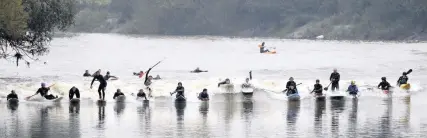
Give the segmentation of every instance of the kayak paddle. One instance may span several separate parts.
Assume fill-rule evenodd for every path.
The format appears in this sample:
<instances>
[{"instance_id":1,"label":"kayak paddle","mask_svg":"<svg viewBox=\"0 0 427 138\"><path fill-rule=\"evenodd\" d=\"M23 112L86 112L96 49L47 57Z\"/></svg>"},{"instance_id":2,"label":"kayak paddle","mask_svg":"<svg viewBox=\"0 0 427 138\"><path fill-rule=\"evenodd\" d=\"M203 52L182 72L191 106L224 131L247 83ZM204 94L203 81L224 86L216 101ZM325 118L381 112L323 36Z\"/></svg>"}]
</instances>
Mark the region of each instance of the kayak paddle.
<instances>
[{"instance_id":1,"label":"kayak paddle","mask_svg":"<svg viewBox=\"0 0 427 138\"><path fill-rule=\"evenodd\" d=\"M328 86L323 89L326 91L328 91L328 87L332 84L332 80Z\"/></svg>"}]
</instances>

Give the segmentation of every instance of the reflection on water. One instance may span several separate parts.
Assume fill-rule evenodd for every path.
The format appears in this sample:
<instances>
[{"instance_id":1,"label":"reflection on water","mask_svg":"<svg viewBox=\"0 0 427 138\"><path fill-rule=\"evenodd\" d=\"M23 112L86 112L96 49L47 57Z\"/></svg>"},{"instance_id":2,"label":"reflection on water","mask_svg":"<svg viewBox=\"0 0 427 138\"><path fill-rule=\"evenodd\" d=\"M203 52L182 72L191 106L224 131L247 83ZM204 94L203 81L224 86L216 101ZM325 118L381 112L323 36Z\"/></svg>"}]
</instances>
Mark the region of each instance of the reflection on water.
<instances>
[{"instance_id":1,"label":"reflection on water","mask_svg":"<svg viewBox=\"0 0 427 138\"><path fill-rule=\"evenodd\" d=\"M333 100L317 101L313 99L302 100L298 102L293 102L274 100L269 99L261 94L250 97L246 97L239 94L222 94L213 96L213 100L206 102L199 102L175 103L168 99L150 103L128 103L124 104L116 103L107 103L106 105L84 104L67 105L45 104L23 103L12 108L12 105L0 104L0 111L0 133L2 137L40 137L44 138L71 137L75 138L86 137L191 137L315 137L349 137L353 138L360 137L419 137L427 135L424 129L427 125L427 121L418 119L414 122L410 111L417 107L421 113L424 106L410 106L424 99L415 97L357 99ZM65 105L69 108L61 108Z\"/></svg>"}]
</instances>

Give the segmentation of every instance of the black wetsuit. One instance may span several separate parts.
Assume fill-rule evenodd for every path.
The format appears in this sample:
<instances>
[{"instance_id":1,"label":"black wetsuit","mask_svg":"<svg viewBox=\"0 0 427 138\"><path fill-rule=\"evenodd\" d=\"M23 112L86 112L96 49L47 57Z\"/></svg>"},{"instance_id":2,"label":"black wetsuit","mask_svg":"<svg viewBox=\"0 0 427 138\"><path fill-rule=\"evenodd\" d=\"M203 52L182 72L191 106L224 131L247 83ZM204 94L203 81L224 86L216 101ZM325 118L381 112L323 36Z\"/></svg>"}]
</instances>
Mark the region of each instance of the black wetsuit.
<instances>
[{"instance_id":1,"label":"black wetsuit","mask_svg":"<svg viewBox=\"0 0 427 138\"><path fill-rule=\"evenodd\" d=\"M176 98L181 97L179 96L186 97L184 95L184 91L185 91L184 87L180 86L178 86L175 91L177 94L176 93Z\"/></svg>"},{"instance_id":2,"label":"black wetsuit","mask_svg":"<svg viewBox=\"0 0 427 138\"><path fill-rule=\"evenodd\" d=\"M70 100L73 99L74 95L76 95L76 98L80 98L80 94L79 89L75 88L75 90L74 92L72 87L69 91L69 98Z\"/></svg>"},{"instance_id":3,"label":"black wetsuit","mask_svg":"<svg viewBox=\"0 0 427 138\"><path fill-rule=\"evenodd\" d=\"M323 90L323 86L320 84L315 84L314 86L313 93L314 91L316 95L322 95Z\"/></svg>"},{"instance_id":4,"label":"black wetsuit","mask_svg":"<svg viewBox=\"0 0 427 138\"><path fill-rule=\"evenodd\" d=\"M398 80L397 82L398 86L402 85L403 84L407 84L407 82L409 78L406 76L401 76Z\"/></svg>"},{"instance_id":5,"label":"black wetsuit","mask_svg":"<svg viewBox=\"0 0 427 138\"><path fill-rule=\"evenodd\" d=\"M228 81L223 81L219 83L218 82L218 87L220 87L220 85L229 84L231 84L226 82Z\"/></svg>"},{"instance_id":6,"label":"black wetsuit","mask_svg":"<svg viewBox=\"0 0 427 138\"><path fill-rule=\"evenodd\" d=\"M145 98L147 100L146 94L143 92L142 93L138 93L137 96L139 98Z\"/></svg>"},{"instance_id":7,"label":"black wetsuit","mask_svg":"<svg viewBox=\"0 0 427 138\"><path fill-rule=\"evenodd\" d=\"M330 81L332 82L331 86L332 84L331 89L333 91L338 90L339 88L340 75L337 71L335 74L335 72L331 74L330 77Z\"/></svg>"},{"instance_id":8,"label":"black wetsuit","mask_svg":"<svg viewBox=\"0 0 427 138\"><path fill-rule=\"evenodd\" d=\"M39 94L47 99L52 100L50 99L55 99L56 97L51 94L49 95L47 95L49 90L50 90L50 88L42 87L43 88L39 88L36 93L36 94L41 93Z\"/></svg>"},{"instance_id":9,"label":"black wetsuit","mask_svg":"<svg viewBox=\"0 0 427 138\"><path fill-rule=\"evenodd\" d=\"M261 46L260 49L260 53L270 52L268 51L270 50L265 50L265 46Z\"/></svg>"},{"instance_id":10,"label":"black wetsuit","mask_svg":"<svg viewBox=\"0 0 427 138\"><path fill-rule=\"evenodd\" d=\"M146 75L144 83L145 86L149 87L152 83L151 79L150 81L149 78L149 72L150 72L152 68L151 68L146 72L145 76Z\"/></svg>"},{"instance_id":11,"label":"black wetsuit","mask_svg":"<svg viewBox=\"0 0 427 138\"><path fill-rule=\"evenodd\" d=\"M116 92L113 97L113 99L114 99L119 96L123 95L124 97L124 93L120 92Z\"/></svg>"},{"instance_id":12,"label":"black wetsuit","mask_svg":"<svg viewBox=\"0 0 427 138\"><path fill-rule=\"evenodd\" d=\"M287 94L288 95L293 94L297 94L297 92L298 94L297 89L288 89Z\"/></svg>"},{"instance_id":13,"label":"black wetsuit","mask_svg":"<svg viewBox=\"0 0 427 138\"><path fill-rule=\"evenodd\" d=\"M288 81L286 85L286 89L290 89L290 86L294 86L295 90L296 88L296 83L293 81Z\"/></svg>"},{"instance_id":14,"label":"black wetsuit","mask_svg":"<svg viewBox=\"0 0 427 138\"><path fill-rule=\"evenodd\" d=\"M391 86L387 81L385 81L381 82L378 86L378 88L382 89L383 90L389 90Z\"/></svg>"},{"instance_id":15,"label":"black wetsuit","mask_svg":"<svg viewBox=\"0 0 427 138\"><path fill-rule=\"evenodd\" d=\"M7 95L7 100L12 99L13 98L18 99L18 95L17 94L13 94L11 93Z\"/></svg>"},{"instance_id":16,"label":"black wetsuit","mask_svg":"<svg viewBox=\"0 0 427 138\"><path fill-rule=\"evenodd\" d=\"M91 86L92 86L95 80L98 80L100 83L98 88L98 92L100 99L103 98L101 99L105 99L105 91L107 84L106 80L105 79L102 75L96 75L95 77L94 75L93 81L92 79ZM101 95L101 91L102 93L102 98Z\"/></svg>"},{"instance_id":17,"label":"black wetsuit","mask_svg":"<svg viewBox=\"0 0 427 138\"><path fill-rule=\"evenodd\" d=\"M91 77L92 75L88 73L84 73L83 76L86 77Z\"/></svg>"},{"instance_id":18,"label":"black wetsuit","mask_svg":"<svg viewBox=\"0 0 427 138\"><path fill-rule=\"evenodd\" d=\"M207 92L203 92L199 94L199 99L209 99L209 94Z\"/></svg>"}]
</instances>

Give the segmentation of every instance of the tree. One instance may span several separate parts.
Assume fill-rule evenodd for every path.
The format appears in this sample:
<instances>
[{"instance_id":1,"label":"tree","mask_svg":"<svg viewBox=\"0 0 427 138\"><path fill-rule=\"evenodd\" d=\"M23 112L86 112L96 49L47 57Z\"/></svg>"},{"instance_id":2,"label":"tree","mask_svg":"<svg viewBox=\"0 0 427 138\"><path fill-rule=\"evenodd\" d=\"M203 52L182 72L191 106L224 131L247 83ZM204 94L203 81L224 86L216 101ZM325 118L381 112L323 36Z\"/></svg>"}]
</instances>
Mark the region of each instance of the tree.
<instances>
[{"instance_id":1,"label":"tree","mask_svg":"<svg viewBox=\"0 0 427 138\"><path fill-rule=\"evenodd\" d=\"M46 44L51 41L53 34L56 29L63 31L68 27L73 24L75 13L76 13L74 8L75 2L74 0L0 0L0 58L8 58L13 56L20 60L23 55L33 60L35 56L40 56L48 53L49 49Z\"/></svg>"}]
</instances>

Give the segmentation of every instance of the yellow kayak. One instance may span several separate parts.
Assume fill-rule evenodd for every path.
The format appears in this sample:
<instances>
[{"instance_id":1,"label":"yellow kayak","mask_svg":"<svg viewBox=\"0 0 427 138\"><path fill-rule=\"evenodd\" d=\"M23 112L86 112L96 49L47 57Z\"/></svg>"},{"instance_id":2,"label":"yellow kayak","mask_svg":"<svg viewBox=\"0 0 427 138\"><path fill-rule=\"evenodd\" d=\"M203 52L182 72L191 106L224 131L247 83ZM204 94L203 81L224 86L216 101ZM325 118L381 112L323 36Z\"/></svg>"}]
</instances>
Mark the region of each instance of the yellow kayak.
<instances>
[{"instance_id":1,"label":"yellow kayak","mask_svg":"<svg viewBox=\"0 0 427 138\"><path fill-rule=\"evenodd\" d=\"M400 85L400 88L405 90L409 90L411 86L410 86L409 82L408 84L404 84Z\"/></svg>"}]
</instances>

